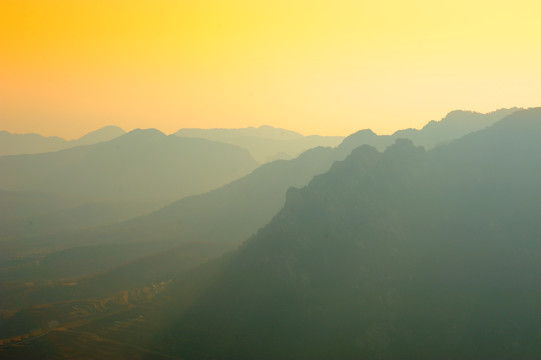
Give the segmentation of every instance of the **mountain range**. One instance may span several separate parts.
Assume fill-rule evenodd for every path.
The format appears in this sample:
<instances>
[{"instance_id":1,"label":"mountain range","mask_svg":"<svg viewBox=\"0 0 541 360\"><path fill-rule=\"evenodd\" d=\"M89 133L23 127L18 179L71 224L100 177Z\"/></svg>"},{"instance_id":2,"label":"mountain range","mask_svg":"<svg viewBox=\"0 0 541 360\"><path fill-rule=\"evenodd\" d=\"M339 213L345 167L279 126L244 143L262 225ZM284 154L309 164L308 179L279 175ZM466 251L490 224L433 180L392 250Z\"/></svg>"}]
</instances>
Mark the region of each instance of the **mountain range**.
<instances>
[{"instance_id":1,"label":"mountain range","mask_svg":"<svg viewBox=\"0 0 541 360\"><path fill-rule=\"evenodd\" d=\"M31 155L17 155L0 157L0 188L9 191L33 191L67 195L84 196L104 200L160 201L166 203L187 196L208 191L245 175L256 167L257 163L244 149L231 145L195 138L182 138L175 136L167 136L156 129L137 129L112 140L91 145L81 146L55 152Z\"/></svg>"},{"instance_id":2,"label":"mountain range","mask_svg":"<svg viewBox=\"0 0 541 360\"><path fill-rule=\"evenodd\" d=\"M107 238L107 232L121 241L155 239L157 233L163 234L162 238L192 238L219 241L235 241L246 238L268 222L281 208L285 201L286 190L291 187L303 187L316 175L327 171L333 162L342 160L355 148L364 144L383 146L385 143L394 141L398 135L388 136L364 135L367 131L361 131L348 136L337 148L319 147L307 151L298 157L289 161L281 160L262 165L251 173L231 183L210 192L178 200L150 214L106 228L99 236ZM460 123L468 123L468 129L477 127L481 128L510 114L515 110L501 110L487 115L471 112L453 112L439 122L431 123L421 130L413 130L402 133L412 137L422 145L430 143L427 139L439 139L432 142L450 138L446 135L449 128L460 128ZM467 134L466 128L459 133ZM441 124L441 131L437 130Z\"/></svg>"},{"instance_id":3,"label":"mountain range","mask_svg":"<svg viewBox=\"0 0 541 360\"><path fill-rule=\"evenodd\" d=\"M305 136L293 131L277 128L265 125L257 128L252 127L236 129L181 129L174 134L181 137L194 137L207 139L227 143L246 148L255 159L261 163L282 159L288 160L296 157L306 150L320 146L325 146L334 147L340 144L343 139L341 136L323 136L315 135Z\"/></svg>"},{"instance_id":4,"label":"mountain range","mask_svg":"<svg viewBox=\"0 0 541 360\"><path fill-rule=\"evenodd\" d=\"M108 262L105 268L93 265L94 275L42 284L3 283L0 290L5 306L0 325L3 329L0 352L5 359L42 357L151 358L215 359L338 358L492 359L535 358L541 351L538 335L541 331L541 293L539 289L541 249L537 241L541 236L541 107L525 110L504 110L484 116L458 111L411 134L412 140L361 131L347 138L336 148L314 148L294 160L272 162L227 185L208 193L183 198L153 213L122 223L56 238L75 245L42 258L43 269L51 271L98 258ZM471 116L479 130L454 138L437 136L438 123L447 134L452 123ZM107 260L132 248L133 258L123 257L124 265Z\"/></svg>"},{"instance_id":5,"label":"mountain range","mask_svg":"<svg viewBox=\"0 0 541 360\"><path fill-rule=\"evenodd\" d=\"M250 239L233 256L221 260L227 263L197 300L154 337L158 348L183 358L374 358L385 359L408 358L424 359L443 358L534 358L540 353L541 301L540 279L541 237L541 108L517 112L488 128L429 151L406 140L398 140L382 153L369 146L358 147L344 161L335 163L327 173L317 176L305 188L288 190L286 205L271 222Z\"/></svg>"},{"instance_id":6,"label":"mountain range","mask_svg":"<svg viewBox=\"0 0 541 360\"><path fill-rule=\"evenodd\" d=\"M56 136L48 137L33 133L27 134L14 134L7 131L0 131L0 156L6 155L33 154L51 152L57 151L81 145L89 145L105 141L108 141L125 134L125 131L118 127L114 126L107 126L91 132L75 140L66 140Z\"/></svg>"},{"instance_id":7,"label":"mountain range","mask_svg":"<svg viewBox=\"0 0 541 360\"><path fill-rule=\"evenodd\" d=\"M10 279L28 279L39 275L55 274L62 277L83 275L104 270L152 251L195 241L232 243L237 244L250 236L267 223L284 205L287 188L304 186L316 175L327 171L335 161L342 160L355 148L366 143L380 147L392 142L395 137L387 136L378 136L369 131L360 131L349 136L336 148L315 148L304 153L296 159L275 161L261 166L249 174L231 183L210 192L181 199L149 214L112 225L74 232L64 232L53 237L46 233L28 242L28 246L19 245L18 250L26 252L40 244L41 252L62 251L54 255L55 259L67 259L78 264L77 270L66 266L64 261L39 263L32 259L32 268L38 267L29 272L27 268L22 272L18 271L2 275ZM432 123L421 130L411 130L406 133L417 137L417 142L426 139L444 139L449 128L461 128L461 124L469 124L462 131L492 123L514 110L502 110L487 114L455 111L440 121ZM39 228L40 219L32 219L32 228ZM93 249L91 253L102 255L99 257L93 256L89 259L89 245ZM59 267L64 271L50 270L50 266ZM108 244L126 244L112 248ZM152 242L155 247L149 247L145 242ZM28 227L29 222L20 221ZM436 131L441 124L441 132ZM431 131L428 136L424 131Z\"/></svg>"}]
</instances>

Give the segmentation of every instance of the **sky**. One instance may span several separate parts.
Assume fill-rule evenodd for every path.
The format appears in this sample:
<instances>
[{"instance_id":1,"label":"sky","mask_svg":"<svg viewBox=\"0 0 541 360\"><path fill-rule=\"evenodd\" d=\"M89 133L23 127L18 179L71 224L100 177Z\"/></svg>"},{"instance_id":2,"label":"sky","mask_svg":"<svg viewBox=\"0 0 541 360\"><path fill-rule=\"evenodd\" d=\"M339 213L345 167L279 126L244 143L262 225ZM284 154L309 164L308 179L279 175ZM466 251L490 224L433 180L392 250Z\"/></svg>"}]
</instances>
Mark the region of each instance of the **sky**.
<instances>
[{"instance_id":1,"label":"sky","mask_svg":"<svg viewBox=\"0 0 541 360\"><path fill-rule=\"evenodd\" d=\"M0 129L18 133L34 132L72 138L106 125L118 125L126 130L154 127L168 133L184 128L234 128L266 124L298 131L304 134L347 135L361 129L370 128L381 135L403 128L419 128L431 120L438 120L451 110L460 109L486 112L506 107L541 106L541 3L537 1L493 1L458 0L403 1L233 0L229 1L183 0L76 0L1 0L0 5Z\"/></svg>"}]
</instances>

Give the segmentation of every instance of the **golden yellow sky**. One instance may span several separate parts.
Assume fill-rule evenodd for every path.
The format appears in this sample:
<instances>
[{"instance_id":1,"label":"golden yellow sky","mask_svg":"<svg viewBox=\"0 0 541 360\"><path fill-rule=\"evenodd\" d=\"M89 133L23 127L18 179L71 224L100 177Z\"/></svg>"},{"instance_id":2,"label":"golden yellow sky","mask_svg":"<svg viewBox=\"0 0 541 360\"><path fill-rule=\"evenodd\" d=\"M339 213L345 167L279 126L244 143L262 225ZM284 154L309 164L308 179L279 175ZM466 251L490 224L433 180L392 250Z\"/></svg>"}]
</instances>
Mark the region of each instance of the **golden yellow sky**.
<instances>
[{"instance_id":1,"label":"golden yellow sky","mask_svg":"<svg viewBox=\"0 0 541 360\"><path fill-rule=\"evenodd\" d=\"M240 127L267 124L310 134L346 135L360 129L370 128L379 133L390 133L400 128L421 126L433 119L439 119L452 109L466 109L486 112L504 107L541 106L541 4L537 1L462 1L395 1L239 0L233 1L177 0L0 0L0 129L21 133L34 132L71 138L112 123L126 129L156 127L167 133L186 127Z\"/></svg>"}]
</instances>

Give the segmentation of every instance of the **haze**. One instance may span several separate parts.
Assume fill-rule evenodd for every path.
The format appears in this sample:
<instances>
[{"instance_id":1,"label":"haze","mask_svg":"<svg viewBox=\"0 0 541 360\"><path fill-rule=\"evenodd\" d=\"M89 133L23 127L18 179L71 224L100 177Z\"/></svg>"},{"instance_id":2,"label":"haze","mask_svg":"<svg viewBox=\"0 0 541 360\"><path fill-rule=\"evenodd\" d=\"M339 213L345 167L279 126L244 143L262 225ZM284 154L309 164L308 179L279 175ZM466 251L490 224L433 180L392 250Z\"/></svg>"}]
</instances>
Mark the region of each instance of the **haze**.
<instances>
[{"instance_id":1,"label":"haze","mask_svg":"<svg viewBox=\"0 0 541 360\"><path fill-rule=\"evenodd\" d=\"M0 359L192 360L359 359L477 360L541 359L541 49L539 45L541 5L537 2L441 1L131 0L0 0Z\"/></svg>"},{"instance_id":2,"label":"haze","mask_svg":"<svg viewBox=\"0 0 541 360\"><path fill-rule=\"evenodd\" d=\"M18 133L37 132L41 134L75 138L104 125L116 125L126 130L155 127L169 134L181 128L234 128L267 124L297 131L304 134L347 135L362 128L370 128L379 134L389 134L401 128L420 127L454 109L465 109L485 112L504 107L534 107L541 91L541 50L539 44L541 4L534 1L495 2L491 1L274 1L114 1L4 0L0 5L0 117L3 129Z\"/></svg>"}]
</instances>

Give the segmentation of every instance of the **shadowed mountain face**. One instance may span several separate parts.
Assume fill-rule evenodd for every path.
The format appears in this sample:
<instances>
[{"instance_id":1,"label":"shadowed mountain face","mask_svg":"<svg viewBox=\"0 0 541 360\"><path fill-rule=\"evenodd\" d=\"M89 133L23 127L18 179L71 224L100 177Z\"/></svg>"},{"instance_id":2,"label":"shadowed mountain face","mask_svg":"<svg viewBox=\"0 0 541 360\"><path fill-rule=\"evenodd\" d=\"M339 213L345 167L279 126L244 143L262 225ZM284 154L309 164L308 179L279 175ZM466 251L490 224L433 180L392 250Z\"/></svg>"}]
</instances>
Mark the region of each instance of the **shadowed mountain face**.
<instances>
[{"instance_id":1,"label":"shadowed mountain face","mask_svg":"<svg viewBox=\"0 0 541 360\"><path fill-rule=\"evenodd\" d=\"M87 134L78 139L68 141L59 137L47 137L37 134L12 134L6 131L0 131L0 156L6 155L31 154L43 153L56 151L82 145L88 145L111 140L126 133L121 128L114 126L107 126Z\"/></svg>"},{"instance_id":2,"label":"shadowed mountain face","mask_svg":"<svg viewBox=\"0 0 541 360\"><path fill-rule=\"evenodd\" d=\"M167 136L156 130L136 130L110 141L92 145L77 147L53 153L0 157L0 189L16 191L34 191L91 197L96 199L150 201L160 201L165 202L210 190L243 176L255 168L257 164L245 150L234 146L201 139L192 139Z\"/></svg>"},{"instance_id":3,"label":"shadowed mountain face","mask_svg":"<svg viewBox=\"0 0 541 360\"><path fill-rule=\"evenodd\" d=\"M247 149L255 159L262 163L282 159L290 159L296 157L304 151L319 146L336 146L342 141L343 137L335 136L320 136L316 135L308 136L304 136L295 132L283 129L276 128L269 126L262 126L258 128L251 127L238 129L182 129L174 134L181 137L194 137L207 139L236 145Z\"/></svg>"},{"instance_id":4,"label":"shadowed mountain face","mask_svg":"<svg viewBox=\"0 0 541 360\"><path fill-rule=\"evenodd\" d=\"M158 347L185 358L375 358L386 359L409 358L501 358L535 358L541 351L541 287L541 221L541 108L517 112L491 127L429 152L402 139L382 153L367 145L358 148L342 162L335 163L329 172L316 177L306 188L288 190L286 205L271 222L240 248L216 283L172 326L156 336Z\"/></svg>"}]
</instances>

